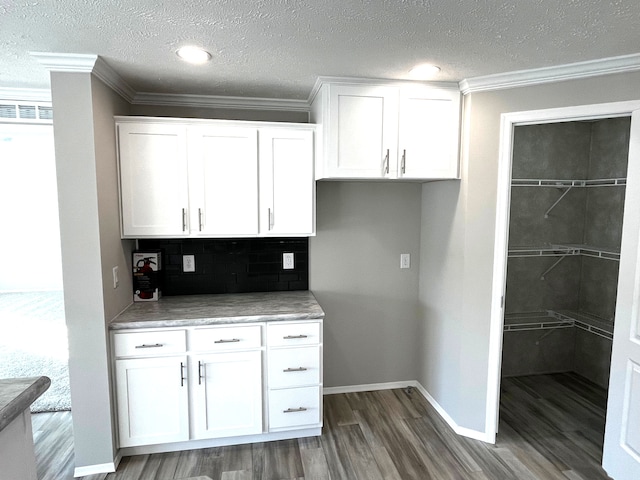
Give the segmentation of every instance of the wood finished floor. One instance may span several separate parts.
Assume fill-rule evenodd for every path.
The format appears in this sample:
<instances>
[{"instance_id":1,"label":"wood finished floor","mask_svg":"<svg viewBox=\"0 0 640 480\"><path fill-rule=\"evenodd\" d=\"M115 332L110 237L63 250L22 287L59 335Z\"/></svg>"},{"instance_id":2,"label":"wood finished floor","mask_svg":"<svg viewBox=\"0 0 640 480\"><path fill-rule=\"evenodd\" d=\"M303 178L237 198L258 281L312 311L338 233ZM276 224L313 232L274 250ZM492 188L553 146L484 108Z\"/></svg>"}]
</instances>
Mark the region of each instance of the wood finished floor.
<instances>
[{"instance_id":1,"label":"wood finished floor","mask_svg":"<svg viewBox=\"0 0 640 480\"><path fill-rule=\"evenodd\" d=\"M495 446L457 436L417 391L396 390L330 395L324 397L325 423L322 437L123 458L117 473L86 476L82 480L173 480L207 475L213 480L278 480L282 479L385 480L397 479L470 480L596 480L609 478L600 467L606 402L606 391L574 374L556 374L505 379L502 386L500 431ZM69 412L34 414L34 426L39 479L71 480L73 473L73 458Z\"/></svg>"}]
</instances>

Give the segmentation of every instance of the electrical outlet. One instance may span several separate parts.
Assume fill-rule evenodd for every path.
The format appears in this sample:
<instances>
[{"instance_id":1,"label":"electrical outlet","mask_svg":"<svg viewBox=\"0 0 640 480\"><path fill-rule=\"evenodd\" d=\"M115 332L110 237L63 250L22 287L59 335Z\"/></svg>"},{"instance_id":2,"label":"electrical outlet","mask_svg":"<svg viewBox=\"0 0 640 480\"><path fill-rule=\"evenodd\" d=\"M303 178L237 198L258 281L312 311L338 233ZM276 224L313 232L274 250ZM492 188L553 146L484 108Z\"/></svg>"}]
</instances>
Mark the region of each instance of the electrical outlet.
<instances>
[{"instance_id":1,"label":"electrical outlet","mask_svg":"<svg viewBox=\"0 0 640 480\"><path fill-rule=\"evenodd\" d=\"M401 254L400 257L400 268L403 269L409 269L410 267L410 254L406 253L408 254Z\"/></svg>"},{"instance_id":2,"label":"electrical outlet","mask_svg":"<svg viewBox=\"0 0 640 480\"><path fill-rule=\"evenodd\" d=\"M294 269L294 253L283 253L283 269Z\"/></svg>"},{"instance_id":3,"label":"electrical outlet","mask_svg":"<svg viewBox=\"0 0 640 480\"><path fill-rule=\"evenodd\" d=\"M115 289L118 287L119 283L119 268L118 266L114 266L112 270L113 276L113 288Z\"/></svg>"},{"instance_id":4,"label":"electrical outlet","mask_svg":"<svg viewBox=\"0 0 640 480\"><path fill-rule=\"evenodd\" d=\"M183 272L187 273L196 271L195 260L195 255L183 255Z\"/></svg>"}]
</instances>

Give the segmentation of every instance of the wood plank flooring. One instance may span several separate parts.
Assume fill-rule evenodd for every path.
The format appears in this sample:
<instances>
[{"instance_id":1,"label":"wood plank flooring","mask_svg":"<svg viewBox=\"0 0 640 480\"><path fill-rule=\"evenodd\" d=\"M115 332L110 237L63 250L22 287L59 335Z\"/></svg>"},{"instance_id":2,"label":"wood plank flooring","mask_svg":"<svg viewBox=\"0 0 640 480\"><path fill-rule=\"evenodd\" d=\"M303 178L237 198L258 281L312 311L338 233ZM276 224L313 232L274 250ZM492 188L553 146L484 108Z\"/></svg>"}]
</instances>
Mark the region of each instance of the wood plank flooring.
<instances>
[{"instance_id":1,"label":"wood plank flooring","mask_svg":"<svg viewBox=\"0 0 640 480\"><path fill-rule=\"evenodd\" d=\"M116 473L87 476L83 480L167 480L206 476L214 480L279 480L283 479L382 480L412 479L427 480L596 480L609 478L600 467L607 391L574 374L558 374L503 379L500 428L497 444L491 445L457 436L439 416L417 390L392 390L324 396L324 425L322 437L130 457L123 459ZM73 472L69 412L34 414L39 479L71 480Z\"/></svg>"}]
</instances>

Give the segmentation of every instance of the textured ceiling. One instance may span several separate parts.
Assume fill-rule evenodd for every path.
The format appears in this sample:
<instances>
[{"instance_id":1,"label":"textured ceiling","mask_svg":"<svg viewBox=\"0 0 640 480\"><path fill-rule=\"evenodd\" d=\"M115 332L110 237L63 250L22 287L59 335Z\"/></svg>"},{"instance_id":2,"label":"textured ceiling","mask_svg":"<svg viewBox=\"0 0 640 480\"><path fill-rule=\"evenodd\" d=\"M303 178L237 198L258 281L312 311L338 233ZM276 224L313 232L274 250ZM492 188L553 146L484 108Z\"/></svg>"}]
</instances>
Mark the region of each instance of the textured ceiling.
<instances>
[{"instance_id":1,"label":"textured ceiling","mask_svg":"<svg viewBox=\"0 0 640 480\"><path fill-rule=\"evenodd\" d=\"M412 64L428 61L443 67L437 80L454 81L491 74L572 63L640 52L640 0L253 0L191 0L0 0L0 87L48 88L48 73L28 52L99 54L137 92L306 99L318 75L405 79ZM210 51L214 59L202 67L183 64L174 53L179 46L195 43Z\"/></svg>"}]
</instances>

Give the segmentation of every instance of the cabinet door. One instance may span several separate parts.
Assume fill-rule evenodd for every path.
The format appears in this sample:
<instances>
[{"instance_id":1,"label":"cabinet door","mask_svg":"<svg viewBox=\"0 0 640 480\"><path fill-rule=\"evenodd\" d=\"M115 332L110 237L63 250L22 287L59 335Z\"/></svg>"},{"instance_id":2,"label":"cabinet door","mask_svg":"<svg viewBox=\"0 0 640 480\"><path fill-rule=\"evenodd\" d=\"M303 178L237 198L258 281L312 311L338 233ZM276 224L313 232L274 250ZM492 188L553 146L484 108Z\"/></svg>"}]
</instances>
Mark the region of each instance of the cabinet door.
<instances>
[{"instance_id":1,"label":"cabinet door","mask_svg":"<svg viewBox=\"0 0 640 480\"><path fill-rule=\"evenodd\" d=\"M459 102L459 92L439 89L406 88L401 91L398 158L399 165L398 178L432 178L436 179L457 178L458 174Z\"/></svg>"},{"instance_id":2,"label":"cabinet door","mask_svg":"<svg viewBox=\"0 0 640 480\"><path fill-rule=\"evenodd\" d=\"M262 351L251 351L249 352L223 353L195 356L191 358L192 386L194 393L192 413L192 430L195 439L257 434L263 432L262 411Z\"/></svg>"},{"instance_id":3,"label":"cabinet door","mask_svg":"<svg viewBox=\"0 0 640 480\"><path fill-rule=\"evenodd\" d=\"M314 207L315 203L315 185L313 169L313 132L308 130L282 129L261 129L259 133L260 170L260 233L264 235L311 235L315 233Z\"/></svg>"},{"instance_id":4,"label":"cabinet door","mask_svg":"<svg viewBox=\"0 0 640 480\"><path fill-rule=\"evenodd\" d=\"M116 360L116 381L119 435L119 447L125 447L189 440L188 403L188 386L185 378L187 365L185 356L153 358Z\"/></svg>"},{"instance_id":5,"label":"cabinet door","mask_svg":"<svg viewBox=\"0 0 640 480\"><path fill-rule=\"evenodd\" d=\"M134 237L161 236L172 237L188 235L187 215L188 211L188 188L186 138L186 127L181 125L167 125L148 123L123 123L118 125L119 164L121 203L122 238Z\"/></svg>"},{"instance_id":6,"label":"cabinet door","mask_svg":"<svg viewBox=\"0 0 640 480\"><path fill-rule=\"evenodd\" d=\"M329 108L331 116L328 123L329 135L327 158L327 176L337 178L381 178L388 177L395 178L397 167L397 147L399 91L397 87L375 86L330 85Z\"/></svg>"},{"instance_id":7,"label":"cabinet door","mask_svg":"<svg viewBox=\"0 0 640 480\"><path fill-rule=\"evenodd\" d=\"M258 235L258 173L257 132L255 128L203 126L201 127L189 127L189 168L191 211L191 230L194 234L206 236L231 236Z\"/></svg>"}]
</instances>

